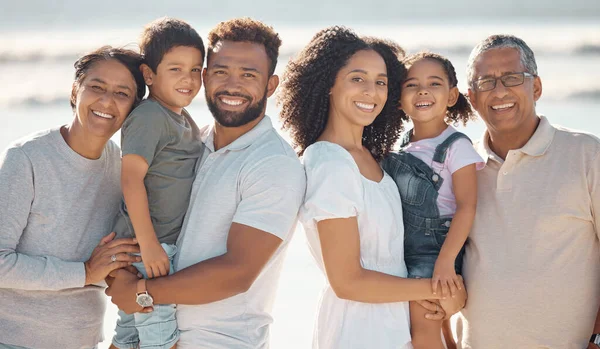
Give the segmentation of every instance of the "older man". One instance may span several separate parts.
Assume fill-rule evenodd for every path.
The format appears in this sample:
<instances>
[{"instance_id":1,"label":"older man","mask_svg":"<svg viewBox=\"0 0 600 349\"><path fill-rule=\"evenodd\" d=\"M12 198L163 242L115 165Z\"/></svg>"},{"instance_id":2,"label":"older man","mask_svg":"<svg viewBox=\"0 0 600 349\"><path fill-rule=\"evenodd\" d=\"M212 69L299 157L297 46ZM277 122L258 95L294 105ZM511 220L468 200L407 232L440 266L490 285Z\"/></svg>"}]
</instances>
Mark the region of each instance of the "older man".
<instances>
[{"instance_id":1,"label":"older man","mask_svg":"<svg viewBox=\"0 0 600 349\"><path fill-rule=\"evenodd\" d=\"M127 312L148 311L153 304L177 303L177 320L181 334L177 348L209 348L214 349L243 348L269 348L269 328L273 320L270 314L285 250L295 228L297 212L303 200L306 182L304 170L292 148L277 133L265 113L266 99L274 93L279 81L274 72L281 41L273 29L255 20L244 18L221 23L208 34L207 66L203 73L207 103L216 123L201 130L201 137L206 146L192 189L190 203L179 240L174 275L138 281L136 276L125 272L118 274L107 293L120 308Z\"/></svg>"},{"instance_id":2,"label":"older man","mask_svg":"<svg viewBox=\"0 0 600 349\"><path fill-rule=\"evenodd\" d=\"M493 35L479 43L472 52L468 63L469 99L486 124L487 129L477 147L487 166L478 173L478 199L477 214L466 251L464 273L469 299L458 323L459 347L476 349L537 348L568 349L599 348L588 340L599 342L595 334L600 333L600 323L597 319L600 299L600 140L592 135L552 125L546 117L537 115L535 106L542 93L542 84L533 53L523 40L509 35Z\"/></svg>"}]
</instances>

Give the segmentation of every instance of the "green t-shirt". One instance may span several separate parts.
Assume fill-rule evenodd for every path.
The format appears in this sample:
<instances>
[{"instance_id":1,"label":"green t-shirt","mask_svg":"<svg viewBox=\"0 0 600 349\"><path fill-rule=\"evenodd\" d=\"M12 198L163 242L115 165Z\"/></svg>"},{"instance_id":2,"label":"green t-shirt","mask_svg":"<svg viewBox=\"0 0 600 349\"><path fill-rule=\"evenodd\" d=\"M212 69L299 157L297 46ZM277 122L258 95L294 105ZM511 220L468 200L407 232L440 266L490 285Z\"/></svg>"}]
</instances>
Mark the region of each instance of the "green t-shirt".
<instances>
[{"instance_id":1,"label":"green t-shirt","mask_svg":"<svg viewBox=\"0 0 600 349\"><path fill-rule=\"evenodd\" d=\"M187 112L183 110L182 115L176 114L156 101L148 98L130 113L122 127L122 155L135 154L144 158L149 166L144 182L147 191L150 216L158 239L161 243L174 244L180 232L184 217L187 210L191 189L195 175L195 168L204 146L199 137L199 129ZM114 229L118 237L134 237L134 230L123 200L115 220Z\"/></svg>"}]
</instances>

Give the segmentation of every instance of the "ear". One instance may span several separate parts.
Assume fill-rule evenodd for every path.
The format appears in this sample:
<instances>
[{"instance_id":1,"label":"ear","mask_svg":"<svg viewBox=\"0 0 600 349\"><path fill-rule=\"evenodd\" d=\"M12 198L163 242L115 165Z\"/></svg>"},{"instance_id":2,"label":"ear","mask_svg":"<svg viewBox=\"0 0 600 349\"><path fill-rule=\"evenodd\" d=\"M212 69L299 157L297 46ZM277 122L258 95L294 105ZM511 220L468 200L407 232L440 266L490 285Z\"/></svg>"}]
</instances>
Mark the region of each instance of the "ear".
<instances>
[{"instance_id":1,"label":"ear","mask_svg":"<svg viewBox=\"0 0 600 349\"><path fill-rule=\"evenodd\" d=\"M202 80L203 84L205 87L206 88L207 71L207 68L203 68L202 75Z\"/></svg>"},{"instance_id":2,"label":"ear","mask_svg":"<svg viewBox=\"0 0 600 349\"><path fill-rule=\"evenodd\" d=\"M456 86L452 88L451 88L449 92L448 102L447 103L447 107L449 108L455 105L458 99L459 93L459 91L457 87Z\"/></svg>"},{"instance_id":3,"label":"ear","mask_svg":"<svg viewBox=\"0 0 600 349\"><path fill-rule=\"evenodd\" d=\"M77 97L78 89L79 91L78 85L76 81L74 81L72 85L72 89L71 93L70 102L74 105L76 105Z\"/></svg>"},{"instance_id":4,"label":"ear","mask_svg":"<svg viewBox=\"0 0 600 349\"><path fill-rule=\"evenodd\" d=\"M140 68L142 72L144 79L145 82L147 86L151 86L153 82L153 79L154 73L150 67L147 64L143 63Z\"/></svg>"},{"instance_id":5,"label":"ear","mask_svg":"<svg viewBox=\"0 0 600 349\"><path fill-rule=\"evenodd\" d=\"M279 78L277 75L273 75L269 78L267 86L267 98L271 96L272 96L279 84Z\"/></svg>"},{"instance_id":6,"label":"ear","mask_svg":"<svg viewBox=\"0 0 600 349\"><path fill-rule=\"evenodd\" d=\"M475 91L473 91L470 87L467 92L467 97L469 101L472 106L475 106L475 100L476 96L475 95Z\"/></svg>"},{"instance_id":7,"label":"ear","mask_svg":"<svg viewBox=\"0 0 600 349\"><path fill-rule=\"evenodd\" d=\"M539 101L537 100L541 97L543 88L542 89L542 85L541 78L538 76L537 75L534 79L533 83L533 87L534 101Z\"/></svg>"}]
</instances>

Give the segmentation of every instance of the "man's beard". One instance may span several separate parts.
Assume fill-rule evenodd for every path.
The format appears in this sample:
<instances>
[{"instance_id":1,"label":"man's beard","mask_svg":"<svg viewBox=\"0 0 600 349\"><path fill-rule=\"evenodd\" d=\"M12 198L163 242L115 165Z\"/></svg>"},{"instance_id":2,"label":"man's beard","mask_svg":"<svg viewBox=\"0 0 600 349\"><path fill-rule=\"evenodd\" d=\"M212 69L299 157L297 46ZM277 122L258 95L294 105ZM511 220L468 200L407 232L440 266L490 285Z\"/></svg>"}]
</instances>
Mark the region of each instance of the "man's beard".
<instances>
[{"instance_id":1,"label":"man's beard","mask_svg":"<svg viewBox=\"0 0 600 349\"><path fill-rule=\"evenodd\" d=\"M220 96L240 97L244 98L251 103L253 98L239 93L229 93L224 91L216 94L214 99L210 98L206 89L205 88L205 93L207 104L212 115L219 124L225 127L237 127L245 125L255 120L262 115L266 104L267 96L266 88L262 99L255 105L250 104L244 111L240 112L225 111L219 108L214 100Z\"/></svg>"}]
</instances>

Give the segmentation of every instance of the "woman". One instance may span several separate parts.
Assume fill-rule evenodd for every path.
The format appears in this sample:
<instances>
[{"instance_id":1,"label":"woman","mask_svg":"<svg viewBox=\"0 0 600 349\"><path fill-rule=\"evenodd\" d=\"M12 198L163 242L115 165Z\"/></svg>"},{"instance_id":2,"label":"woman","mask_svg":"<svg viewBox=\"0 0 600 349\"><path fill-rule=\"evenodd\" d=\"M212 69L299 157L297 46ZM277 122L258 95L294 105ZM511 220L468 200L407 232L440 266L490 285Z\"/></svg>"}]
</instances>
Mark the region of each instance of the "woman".
<instances>
[{"instance_id":1,"label":"woman","mask_svg":"<svg viewBox=\"0 0 600 349\"><path fill-rule=\"evenodd\" d=\"M120 200L120 151L110 138L119 128L130 111L144 97L145 87L140 70L141 56L133 51L108 47L103 47L77 60L75 64L75 76L71 97L74 119L70 124L39 132L14 143L0 157L0 285L0 348L94 348L102 339L102 324L105 311L105 298L101 284L111 271L128 266L139 258L128 255L139 250L133 239L112 240L115 234L108 234Z\"/></svg>"},{"instance_id":2,"label":"woman","mask_svg":"<svg viewBox=\"0 0 600 349\"><path fill-rule=\"evenodd\" d=\"M404 52L395 44L374 39L361 39L345 27L332 27L319 32L297 58L289 63L283 78L281 97L283 126L290 130L291 136L303 157L308 180L306 196L300 215L313 256L328 280L321 302L313 343L313 348L410 348L409 313L408 300L440 299L440 295L432 294L430 279L406 279L407 272L404 260L402 209L399 193L394 181L382 170L378 162L385 156L399 136L403 120L399 111L400 85L406 73L398 59ZM445 306L451 313L464 304L464 292Z\"/></svg>"}]
</instances>

